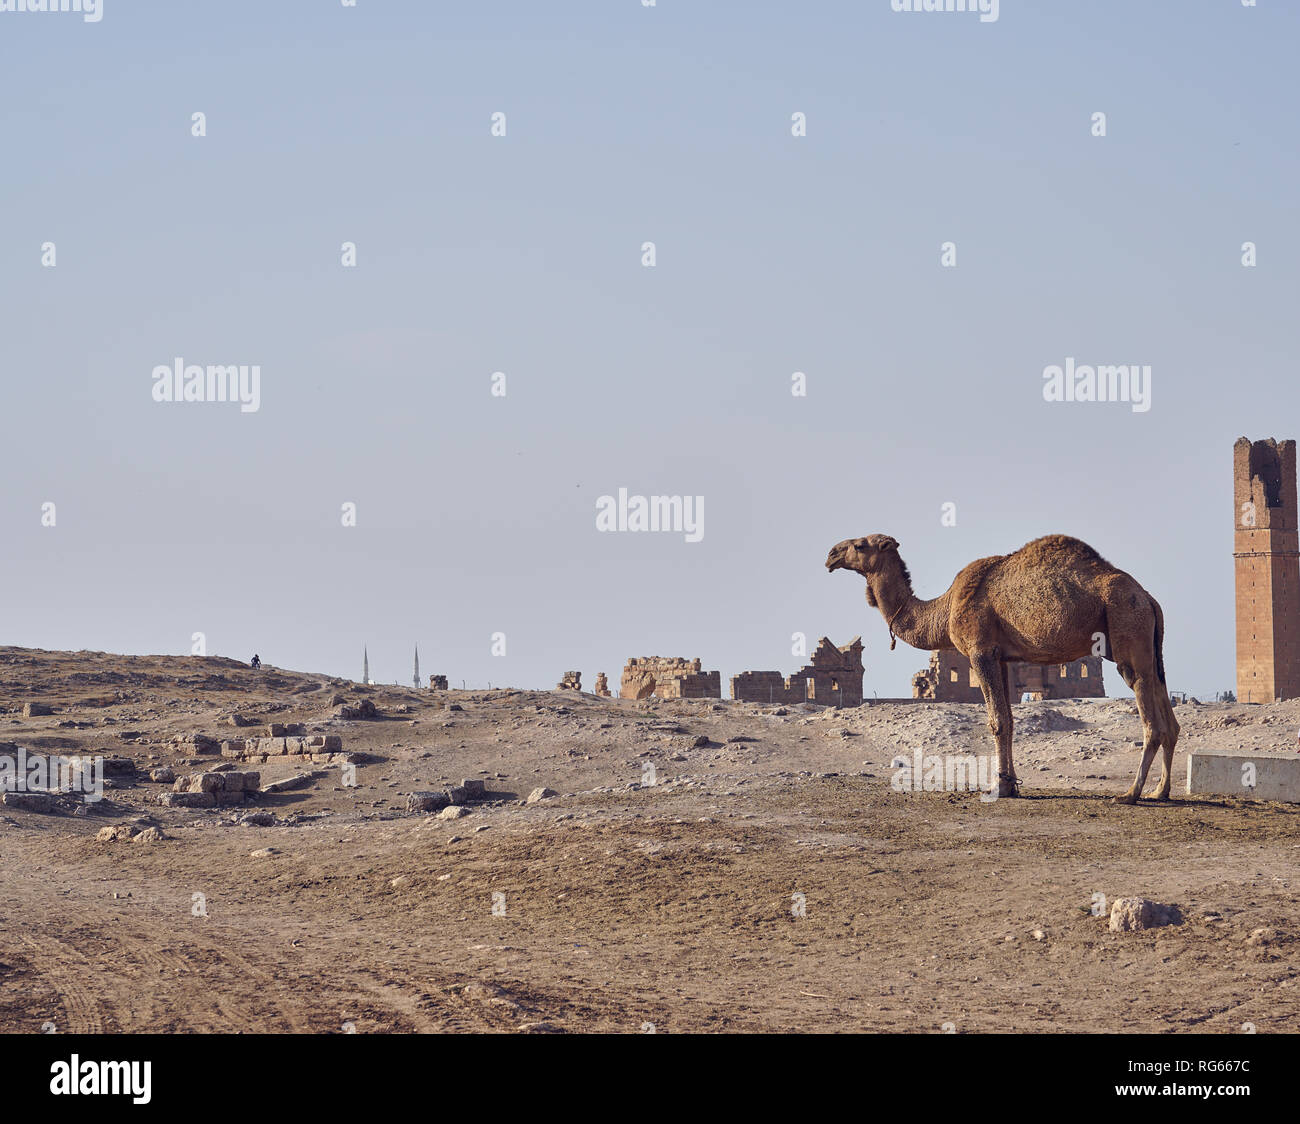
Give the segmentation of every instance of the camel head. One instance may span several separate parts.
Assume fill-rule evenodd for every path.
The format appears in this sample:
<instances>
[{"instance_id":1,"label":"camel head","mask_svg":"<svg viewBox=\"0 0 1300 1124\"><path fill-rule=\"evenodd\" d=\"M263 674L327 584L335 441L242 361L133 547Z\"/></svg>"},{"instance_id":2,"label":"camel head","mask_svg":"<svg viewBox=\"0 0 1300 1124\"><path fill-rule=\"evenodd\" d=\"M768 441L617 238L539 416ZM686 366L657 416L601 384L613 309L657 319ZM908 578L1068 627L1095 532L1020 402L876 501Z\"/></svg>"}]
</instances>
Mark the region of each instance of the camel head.
<instances>
[{"instance_id":1,"label":"camel head","mask_svg":"<svg viewBox=\"0 0 1300 1124\"><path fill-rule=\"evenodd\" d=\"M873 534L868 536L845 540L835 545L828 554L826 565L828 572L843 569L852 570L870 579L873 574L879 573L889 565L896 565L899 561L897 540L887 535ZM877 606L868 580L867 598L872 607Z\"/></svg>"}]
</instances>

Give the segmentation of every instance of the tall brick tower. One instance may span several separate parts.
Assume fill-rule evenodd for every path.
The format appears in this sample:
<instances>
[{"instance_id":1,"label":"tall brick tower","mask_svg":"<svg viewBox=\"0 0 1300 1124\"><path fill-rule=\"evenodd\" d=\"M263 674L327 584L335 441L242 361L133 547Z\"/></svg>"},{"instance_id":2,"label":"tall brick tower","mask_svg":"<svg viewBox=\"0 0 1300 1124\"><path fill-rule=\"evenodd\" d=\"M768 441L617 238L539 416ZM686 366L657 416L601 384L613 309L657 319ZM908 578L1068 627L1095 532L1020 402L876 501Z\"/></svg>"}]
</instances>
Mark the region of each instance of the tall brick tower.
<instances>
[{"instance_id":1,"label":"tall brick tower","mask_svg":"<svg viewBox=\"0 0 1300 1124\"><path fill-rule=\"evenodd\" d=\"M1269 439L1253 442L1242 436L1234 445L1234 548L1236 600L1237 700L1255 703L1300 698L1300 544L1297 515L1296 441Z\"/></svg>"}]
</instances>

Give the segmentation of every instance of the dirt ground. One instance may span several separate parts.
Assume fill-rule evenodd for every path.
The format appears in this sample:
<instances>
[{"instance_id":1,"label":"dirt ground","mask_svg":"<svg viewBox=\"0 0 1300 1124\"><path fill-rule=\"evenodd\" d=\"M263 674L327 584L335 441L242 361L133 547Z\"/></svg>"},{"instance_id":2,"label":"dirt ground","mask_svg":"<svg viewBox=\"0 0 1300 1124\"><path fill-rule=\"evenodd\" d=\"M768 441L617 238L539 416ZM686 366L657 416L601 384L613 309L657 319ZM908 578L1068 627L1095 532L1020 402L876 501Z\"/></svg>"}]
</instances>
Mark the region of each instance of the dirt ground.
<instances>
[{"instance_id":1,"label":"dirt ground","mask_svg":"<svg viewBox=\"0 0 1300 1124\"><path fill-rule=\"evenodd\" d=\"M506 1031L956 1031L1296 1031L1300 1014L1295 886L1300 885L1300 806L1184 796L1187 751L1206 744L1295 748L1300 706L1182 705L1173 803L1115 806L1137 763L1138 718L1125 699L1017 705L1016 760L1025 795L986 803L975 793L894 791L895 754L989 753L982 707L960 704L881 704L849 709L607 699L556 691L438 692L382 687L213 659L3 650L0 667L0 739L39 753L130 756L140 769L207 770L221 758L180 755L173 734L238 737L231 714L342 735L345 750L368 754L350 788L338 768L318 766L310 787L256 799L272 826L237 823L247 809L190 810L157 804L170 785L139 779L111 789L88 815L0 808L0 1030L313 1032ZM1096 897L1141 896L1180 907L1183 923L1135 933L1112 934ZM406 811L406 794L458 783L481 777L492 797L459 820ZM162 827L162 842L97 841L100 827L129 823ZM374 701L379 718L345 721L333 716L337 699ZM264 784L305 766L275 759L259 767ZM50 716L22 717L28 701L50 703ZM539 785L559 795L525 804Z\"/></svg>"}]
</instances>

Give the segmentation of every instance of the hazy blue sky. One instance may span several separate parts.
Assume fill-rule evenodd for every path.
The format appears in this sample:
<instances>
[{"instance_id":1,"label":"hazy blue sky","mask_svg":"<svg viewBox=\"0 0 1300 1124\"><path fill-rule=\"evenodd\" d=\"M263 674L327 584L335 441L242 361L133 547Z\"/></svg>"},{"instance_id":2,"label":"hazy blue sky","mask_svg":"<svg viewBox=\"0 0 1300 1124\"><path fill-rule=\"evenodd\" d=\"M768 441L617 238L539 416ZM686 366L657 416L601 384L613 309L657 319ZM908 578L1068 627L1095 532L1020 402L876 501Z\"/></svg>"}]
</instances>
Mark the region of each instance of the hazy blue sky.
<instances>
[{"instance_id":1,"label":"hazy blue sky","mask_svg":"<svg viewBox=\"0 0 1300 1124\"><path fill-rule=\"evenodd\" d=\"M1055 530L1080 536L1142 581L1165 606L1170 686L1205 695L1233 685L1231 447L1235 437L1300 436L1295 354L1300 243L1296 52L1300 4L1230 0L1003 0L996 23L965 13L893 13L888 0L414 3L295 0L189 3L108 0L99 24L72 14L0 13L0 302L6 415L2 642L28 646L185 653L203 631L208 652L357 677L365 644L377 679L409 681L416 640L423 670L478 684L552 687L566 668L617 676L628 655L697 655L726 678L744 669L797 669L790 635L864 637L867 694L902 695L927 655L889 641L856 576L822 569L833 542L873 531L895 535L922 597L940 593L963 564ZM1152 406L1044 402L1042 370L1065 361L1152 365ZM261 406L154 402L152 370L180 356L192 364L260 364ZM597 532L596 499L617 492L705 497L705 536ZM1241 243L1258 243L1258 267L1241 267ZM958 267L940 267L940 243L952 240ZM358 267L340 265L344 241L357 243ZM807 373L807 397L791 396L792 372ZM792 113L807 114L807 137L791 136ZM1107 113L1107 137L1090 135L1095 111ZM491 656L492 633L506 633L507 657ZM57 267L41 266L44 242L57 243ZM191 113L202 111L208 136L191 137ZM657 266L641 266L644 241L657 244ZM507 136L490 135L494 112L507 114ZM490 394L494 371L507 374L505 398ZM44 502L57 504L57 526L41 526Z\"/></svg>"}]
</instances>

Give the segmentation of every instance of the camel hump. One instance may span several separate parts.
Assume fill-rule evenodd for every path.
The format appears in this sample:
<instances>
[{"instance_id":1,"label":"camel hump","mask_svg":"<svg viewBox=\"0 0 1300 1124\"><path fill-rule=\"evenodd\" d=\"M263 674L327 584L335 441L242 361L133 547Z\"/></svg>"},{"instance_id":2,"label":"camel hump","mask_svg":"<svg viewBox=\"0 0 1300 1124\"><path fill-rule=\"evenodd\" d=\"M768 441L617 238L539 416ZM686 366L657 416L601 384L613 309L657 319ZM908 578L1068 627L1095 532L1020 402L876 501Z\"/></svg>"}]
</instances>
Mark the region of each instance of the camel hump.
<instances>
[{"instance_id":1,"label":"camel hump","mask_svg":"<svg viewBox=\"0 0 1300 1124\"><path fill-rule=\"evenodd\" d=\"M959 572L951 588L953 606L969 605L981 599L990 582L1009 583L1014 587L1027 582L1036 583L1047 574L1059 579L1090 580L1102 573L1119 573L1094 549L1080 540L1065 535L1053 534L1033 540L1012 553L979 559L969 564Z\"/></svg>"},{"instance_id":2,"label":"camel hump","mask_svg":"<svg viewBox=\"0 0 1300 1124\"><path fill-rule=\"evenodd\" d=\"M1022 561L1028 564L1038 564L1068 566L1084 564L1109 566L1105 559L1093 548L1081 540L1063 534L1050 534L1033 540L1012 554L1006 557L1008 561Z\"/></svg>"}]
</instances>

